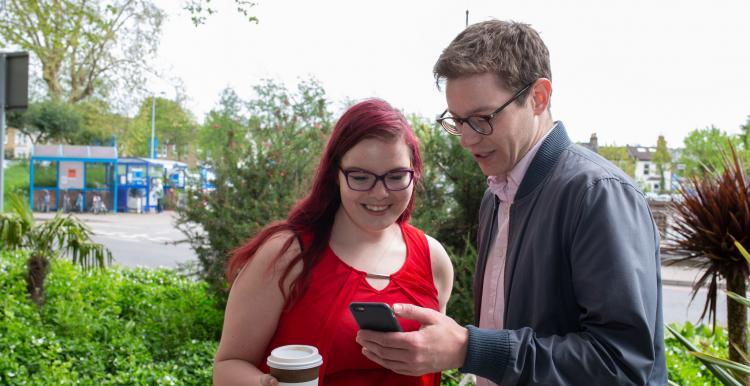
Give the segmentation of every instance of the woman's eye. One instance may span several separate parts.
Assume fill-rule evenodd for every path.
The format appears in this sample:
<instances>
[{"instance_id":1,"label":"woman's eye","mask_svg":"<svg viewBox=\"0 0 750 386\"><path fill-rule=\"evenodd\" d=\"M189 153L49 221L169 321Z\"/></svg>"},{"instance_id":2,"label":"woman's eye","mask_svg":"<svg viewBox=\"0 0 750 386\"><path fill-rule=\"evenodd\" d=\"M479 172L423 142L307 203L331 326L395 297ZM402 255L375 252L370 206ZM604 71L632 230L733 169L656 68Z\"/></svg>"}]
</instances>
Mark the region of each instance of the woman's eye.
<instances>
[{"instance_id":1,"label":"woman's eye","mask_svg":"<svg viewBox=\"0 0 750 386\"><path fill-rule=\"evenodd\" d=\"M349 178L350 178L355 181L365 181L369 179L371 177L365 174L349 174Z\"/></svg>"}]
</instances>

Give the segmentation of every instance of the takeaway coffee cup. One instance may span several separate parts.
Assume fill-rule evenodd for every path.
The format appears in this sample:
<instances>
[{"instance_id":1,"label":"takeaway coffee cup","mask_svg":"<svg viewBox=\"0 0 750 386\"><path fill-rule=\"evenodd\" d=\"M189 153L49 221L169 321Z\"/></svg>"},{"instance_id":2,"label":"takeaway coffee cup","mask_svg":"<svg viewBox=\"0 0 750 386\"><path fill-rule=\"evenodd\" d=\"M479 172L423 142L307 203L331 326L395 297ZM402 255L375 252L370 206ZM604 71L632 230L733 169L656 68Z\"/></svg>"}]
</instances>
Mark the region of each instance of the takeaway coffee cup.
<instances>
[{"instance_id":1,"label":"takeaway coffee cup","mask_svg":"<svg viewBox=\"0 0 750 386\"><path fill-rule=\"evenodd\" d=\"M279 382L279 386L318 386L318 371L323 362L321 356L316 347L304 345L288 345L279 347L273 350L267 359L267 364L270 369L270 374L276 378Z\"/></svg>"}]
</instances>

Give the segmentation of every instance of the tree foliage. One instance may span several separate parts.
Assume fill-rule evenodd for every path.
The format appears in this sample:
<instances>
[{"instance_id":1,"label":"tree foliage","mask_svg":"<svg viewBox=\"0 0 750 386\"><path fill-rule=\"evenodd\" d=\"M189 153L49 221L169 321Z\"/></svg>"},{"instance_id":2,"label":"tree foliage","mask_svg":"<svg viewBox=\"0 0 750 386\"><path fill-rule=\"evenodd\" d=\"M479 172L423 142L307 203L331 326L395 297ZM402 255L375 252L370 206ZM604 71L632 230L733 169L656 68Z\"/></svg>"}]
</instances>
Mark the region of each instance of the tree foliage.
<instances>
[{"instance_id":1,"label":"tree foliage","mask_svg":"<svg viewBox=\"0 0 750 386\"><path fill-rule=\"evenodd\" d=\"M656 165L658 175L660 179L659 190L660 194L666 193L665 182L665 171L670 169L670 165L672 161L670 152L667 147L666 141L663 135L659 135L657 141L657 145L656 150L652 158L652 162Z\"/></svg>"},{"instance_id":2,"label":"tree foliage","mask_svg":"<svg viewBox=\"0 0 750 386\"><path fill-rule=\"evenodd\" d=\"M744 124L740 126L741 132L742 142L746 150L750 148L750 116L748 116L746 121L745 124Z\"/></svg>"},{"instance_id":3,"label":"tree foliage","mask_svg":"<svg viewBox=\"0 0 750 386\"><path fill-rule=\"evenodd\" d=\"M718 128L711 126L712 127L701 129L692 130L684 140L685 147L680 158L680 163L685 164L685 176L701 176L706 172L714 172L721 173L724 169L724 161L722 157L722 151L728 153L730 144L737 149L741 149L741 141L739 137L729 135Z\"/></svg>"},{"instance_id":4,"label":"tree foliage","mask_svg":"<svg viewBox=\"0 0 750 386\"><path fill-rule=\"evenodd\" d=\"M194 139L197 126L192 114L175 101L155 96L155 135L159 149L166 149L166 157L181 160L187 159L188 146ZM152 111L154 100L150 97L142 101L138 113L122 137L122 145L123 153L132 156L149 156L152 125Z\"/></svg>"},{"instance_id":5,"label":"tree foliage","mask_svg":"<svg viewBox=\"0 0 750 386\"><path fill-rule=\"evenodd\" d=\"M26 134L35 143L63 143L77 145L102 145L109 144L113 137L119 132L124 132L129 122L128 118L111 112L105 101L90 99L74 104L57 101L52 98L38 102L31 103L26 111L8 113L8 124Z\"/></svg>"},{"instance_id":6,"label":"tree foliage","mask_svg":"<svg viewBox=\"0 0 750 386\"><path fill-rule=\"evenodd\" d=\"M191 14L191 19L195 26L198 26L205 23L208 17L216 13L217 9L211 6L211 0L186 0L183 7L186 10ZM255 16L250 14L250 9L256 5L256 2L244 0L234 0L236 7L236 11L244 16L250 22L258 23L258 18Z\"/></svg>"},{"instance_id":7,"label":"tree foliage","mask_svg":"<svg viewBox=\"0 0 750 386\"><path fill-rule=\"evenodd\" d=\"M53 100L46 100L44 101L30 104L29 108L23 112L18 112L9 114L9 125L16 128L30 137L33 143L64 142L69 143L71 139L79 135L84 126L84 120L81 114L69 104Z\"/></svg>"},{"instance_id":8,"label":"tree foliage","mask_svg":"<svg viewBox=\"0 0 750 386\"><path fill-rule=\"evenodd\" d=\"M150 0L111 0L99 1L77 0L8 0L7 11L0 15L0 41L4 44L30 51L41 64L41 75L47 86L49 98L75 103L93 95L104 96L123 89L123 95L132 95L139 85L143 84L143 75L148 63L158 46L163 14Z\"/></svg>"},{"instance_id":9,"label":"tree foliage","mask_svg":"<svg viewBox=\"0 0 750 386\"><path fill-rule=\"evenodd\" d=\"M247 150L249 145L249 138L247 134L247 120L244 103L233 89L227 87L220 95L219 105L207 114L204 123L198 130L198 146L197 151L199 159L209 162L219 158L226 150L226 146L230 143L242 152Z\"/></svg>"},{"instance_id":10,"label":"tree foliage","mask_svg":"<svg viewBox=\"0 0 750 386\"><path fill-rule=\"evenodd\" d=\"M486 178L470 155L459 143L458 137L447 134L438 124L413 115L410 120L420 142L424 164L424 174L417 199L413 223L426 231L447 246L458 251L463 251L467 241L475 242L477 233L479 208L483 194L487 187Z\"/></svg>"},{"instance_id":11,"label":"tree foliage","mask_svg":"<svg viewBox=\"0 0 750 386\"><path fill-rule=\"evenodd\" d=\"M600 146L598 149L598 153L603 157L608 160L621 169L631 177L635 177L635 171L636 161L629 155L626 146L618 146L612 145L610 146Z\"/></svg>"},{"instance_id":12,"label":"tree foliage","mask_svg":"<svg viewBox=\"0 0 750 386\"><path fill-rule=\"evenodd\" d=\"M301 82L294 92L273 81L266 81L255 88L256 97L248 102L246 116L238 108L241 103L231 91L222 93L222 105L210 113L203 131L212 132L219 142L216 147L206 146L204 154L211 154L203 162L215 172L215 190L210 192L197 190L189 193L187 206L179 210L178 228L186 235L200 262L201 275L217 290L225 289L224 271L226 262L232 250L237 247L267 224L284 218L291 207L308 189L314 170L331 129L331 118L323 88L315 81Z\"/></svg>"}]
</instances>

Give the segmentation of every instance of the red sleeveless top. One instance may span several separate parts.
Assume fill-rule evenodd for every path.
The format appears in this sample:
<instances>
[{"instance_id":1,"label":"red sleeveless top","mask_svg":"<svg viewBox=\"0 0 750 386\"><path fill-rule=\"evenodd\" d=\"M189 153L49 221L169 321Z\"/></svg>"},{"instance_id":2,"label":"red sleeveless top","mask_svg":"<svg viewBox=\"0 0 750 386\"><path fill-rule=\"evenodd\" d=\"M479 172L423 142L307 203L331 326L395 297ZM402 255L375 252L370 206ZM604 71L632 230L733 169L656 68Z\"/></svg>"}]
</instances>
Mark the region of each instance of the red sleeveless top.
<instances>
[{"instance_id":1,"label":"red sleeveless top","mask_svg":"<svg viewBox=\"0 0 750 386\"><path fill-rule=\"evenodd\" d=\"M419 377L400 375L382 367L363 356L361 352L362 347L354 340L359 328L349 310L350 302L364 302L409 303L439 311L437 291L434 285L428 242L423 232L407 224L400 224L407 251L405 262L399 270L391 275L389 284L381 290L376 290L365 280L365 273L346 264L337 257L328 245L311 273L311 279L306 291L291 308L282 313L274 335L266 349L265 359L275 347L291 344L303 344L316 346L323 358L323 364L320 370L319 385L331 386L342 385L352 386L379 385L409 385L438 386L440 382L440 373L429 374ZM404 331L415 331L421 326L414 321L398 318ZM268 369L264 359L259 368L267 373Z\"/></svg>"}]
</instances>

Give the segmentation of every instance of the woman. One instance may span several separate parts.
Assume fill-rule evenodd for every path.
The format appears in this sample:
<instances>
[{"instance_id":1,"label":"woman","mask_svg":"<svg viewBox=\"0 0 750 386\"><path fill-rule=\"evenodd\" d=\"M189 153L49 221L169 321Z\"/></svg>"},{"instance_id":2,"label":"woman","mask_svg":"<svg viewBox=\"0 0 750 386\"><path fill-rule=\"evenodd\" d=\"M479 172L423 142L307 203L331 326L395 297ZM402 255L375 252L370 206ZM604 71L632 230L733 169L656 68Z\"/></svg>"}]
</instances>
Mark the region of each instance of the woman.
<instances>
[{"instance_id":1,"label":"woman","mask_svg":"<svg viewBox=\"0 0 750 386\"><path fill-rule=\"evenodd\" d=\"M411 377L396 374L366 359L355 339L358 328L348 308L351 302L411 303L445 312L452 287L453 270L448 255L439 243L407 223L414 206L415 186L421 176L422 166L417 140L410 126L399 112L382 100L368 100L352 106L337 122L320 162L310 194L294 206L286 220L267 226L231 257L227 274L231 284L221 341L215 358L214 383L218 385L243 384L275 386L276 380L269 375L265 360L272 349L286 344L304 344L318 347L324 362L320 370L320 385L439 385L440 374ZM420 328L415 321L399 320L405 332Z\"/></svg>"}]
</instances>

